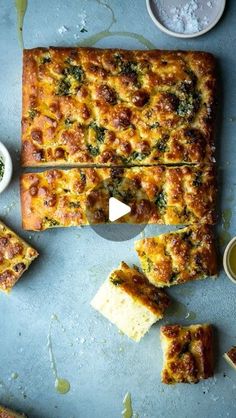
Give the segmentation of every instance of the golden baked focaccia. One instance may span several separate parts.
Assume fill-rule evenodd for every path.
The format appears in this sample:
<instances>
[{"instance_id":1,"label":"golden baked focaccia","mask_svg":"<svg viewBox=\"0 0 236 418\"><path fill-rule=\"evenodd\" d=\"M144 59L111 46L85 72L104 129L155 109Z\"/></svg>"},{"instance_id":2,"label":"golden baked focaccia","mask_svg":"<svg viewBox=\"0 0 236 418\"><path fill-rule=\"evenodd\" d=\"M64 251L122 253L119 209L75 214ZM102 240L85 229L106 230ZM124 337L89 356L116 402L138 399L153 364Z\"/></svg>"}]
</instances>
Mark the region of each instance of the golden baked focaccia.
<instances>
[{"instance_id":1,"label":"golden baked focaccia","mask_svg":"<svg viewBox=\"0 0 236 418\"><path fill-rule=\"evenodd\" d=\"M0 418L27 418L26 415L22 414L20 414L5 407L0 405Z\"/></svg>"},{"instance_id":2,"label":"golden baked focaccia","mask_svg":"<svg viewBox=\"0 0 236 418\"><path fill-rule=\"evenodd\" d=\"M118 220L118 223L126 223L139 224L143 223L162 224L189 224L195 222L199 222L211 224L216 221L215 210L216 187L215 180L215 169L213 165L191 166L171 167L165 166L121 168L91 168L63 170L50 170L39 173L26 173L21 178L21 196L23 227L30 230L43 230L52 227L107 223L109 215L109 198L113 196L131 207L131 213Z\"/></svg>"},{"instance_id":3,"label":"golden baked focaccia","mask_svg":"<svg viewBox=\"0 0 236 418\"><path fill-rule=\"evenodd\" d=\"M207 324L200 324L183 327L178 325L169 325L161 327L161 341L164 357L164 361L162 373L162 382L166 384L181 383L197 383L199 380L206 379L213 376L213 333L211 325Z\"/></svg>"},{"instance_id":4,"label":"golden baked focaccia","mask_svg":"<svg viewBox=\"0 0 236 418\"><path fill-rule=\"evenodd\" d=\"M121 262L119 268L113 271L100 288L91 303L92 306L113 323L125 334L130 338L138 342L155 322L163 318L164 313L170 303L170 299L165 292L150 284L146 277L135 268L130 268L126 263Z\"/></svg>"},{"instance_id":5,"label":"golden baked focaccia","mask_svg":"<svg viewBox=\"0 0 236 418\"><path fill-rule=\"evenodd\" d=\"M85 48L38 48L24 51L23 68L22 160L22 165L27 166L71 164L86 165L90 164L115 165L154 165L162 163L208 163L214 161L214 152L213 131L216 96L216 82L215 59L211 54L203 52L165 51L155 50L151 51Z\"/></svg>"},{"instance_id":6,"label":"golden baked focaccia","mask_svg":"<svg viewBox=\"0 0 236 418\"><path fill-rule=\"evenodd\" d=\"M31 247L11 230L5 225L0 221L0 290L7 292L9 292L25 271L27 270L31 263L38 255L37 251Z\"/></svg>"},{"instance_id":7,"label":"golden baked focaccia","mask_svg":"<svg viewBox=\"0 0 236 418\"><path fill-rule=\"evenodd\" d=\"M20 414L5 407L0 405L0 418L27 418L26 415L22 414Z\"/></svg>"},{"instance_id":8,"label":"golden baked focaccia","mask_svg":"<svg viewBox=\"0 0 236 418\"><path fill-rule=\"evenodd\" d=\"M209 276L216 276L218 272L217 254L213 229L210 225L202 224L193 224L188 227L172 232L153 237L142 239L135 243L135 248L139 257L143 271L148 278L150 282L159 287L170 286L193 280L205 278Z\"/></svg>"},{"instance_id":9,"label":"golden baked focaccia","mask_svg":"<svg viewBox=\"0 0 236 418\"><path fill-rule=\"evenodd\" d=\"M224 357L226 361L227 361L230 366L236 370L236 346L232 346L234 347L231 347L229 351L224 354Z\"/></svg>"}]
</instances>

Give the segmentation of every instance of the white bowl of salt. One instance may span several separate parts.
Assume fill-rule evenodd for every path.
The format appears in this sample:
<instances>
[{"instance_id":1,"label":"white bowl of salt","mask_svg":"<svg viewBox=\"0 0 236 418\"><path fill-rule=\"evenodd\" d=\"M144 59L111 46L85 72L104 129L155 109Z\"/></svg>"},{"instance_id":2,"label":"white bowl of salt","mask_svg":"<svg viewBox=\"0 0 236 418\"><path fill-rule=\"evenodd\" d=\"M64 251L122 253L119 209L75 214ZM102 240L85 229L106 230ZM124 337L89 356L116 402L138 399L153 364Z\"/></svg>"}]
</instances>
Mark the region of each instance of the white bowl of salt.
<instances>
[{"instance_id":1,"label":"white bowl of salt","mask_svg":"<svg viewBox=\"0 0 236 418\"><path fill-rule=\"evenodd\" d=\"M191 38L200 36L211 30L219 21L225 9L226 0L146 0L147 8L149 14L156 26L164 32L172 36L180 38Z\"/></svg>"}]
</instances>

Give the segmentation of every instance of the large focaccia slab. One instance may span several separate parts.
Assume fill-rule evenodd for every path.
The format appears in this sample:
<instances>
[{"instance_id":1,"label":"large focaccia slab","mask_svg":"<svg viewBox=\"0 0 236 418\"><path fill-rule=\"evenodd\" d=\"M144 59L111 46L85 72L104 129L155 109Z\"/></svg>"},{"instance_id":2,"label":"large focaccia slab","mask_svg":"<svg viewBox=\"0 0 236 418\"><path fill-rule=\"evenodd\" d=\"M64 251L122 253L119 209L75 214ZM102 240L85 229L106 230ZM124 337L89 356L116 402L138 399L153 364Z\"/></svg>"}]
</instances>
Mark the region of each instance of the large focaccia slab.
<instances>
[{"instance_id":1,"label":"large focaccia slab","mask_svg":"<svg viewBox=\"0 0 236 418\"><path fill-rule=\"evenodd\" d=\"M216 190L214 165L198 166L192 166L170 167L166 166L122 168L91 168L63 170L50 170L39 173L26 173L21 178L21 197L23 224L23 229L36 230L42 230L53 227L57 227L107 223L109 218L108 203L111 196L119 199L131 207L131 213L122 218L117 222L137 224L145 223L162 224L190 224L196 222L212 224L216 221L215 208Z\"/></svg>"},{"instance_id":2,"label":"large focaccia slab","mask_svg":"<svg viewBox=\"0 0 236 418\"><path fill-rule=\"evenodd\" d=\"M214 162L213 130L216 98L216 83L215 60L211 54L203 52L164 51L157 50L147 51L135 51L108 49L82 48L38 48L24 51L23 70L22 159L22 165L27 166L71 164L86 165L90 164L115 165L145 165Z\"/></svg>"}]
</instances>

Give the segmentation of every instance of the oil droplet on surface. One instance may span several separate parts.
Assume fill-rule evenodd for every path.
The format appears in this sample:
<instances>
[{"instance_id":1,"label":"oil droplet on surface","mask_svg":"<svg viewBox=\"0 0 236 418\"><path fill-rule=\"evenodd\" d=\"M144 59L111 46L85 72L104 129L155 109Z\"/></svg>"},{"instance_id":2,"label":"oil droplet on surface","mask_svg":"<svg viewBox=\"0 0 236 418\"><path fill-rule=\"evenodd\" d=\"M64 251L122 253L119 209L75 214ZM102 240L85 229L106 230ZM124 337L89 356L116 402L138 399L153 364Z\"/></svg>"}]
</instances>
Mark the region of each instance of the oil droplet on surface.
<instances>
[{"instance_id":1,"label":"oil droplet on surface","mask_svg":"<svg viewBox=\"0 0 236 418\"><path fill-rule=\"evenodd\" d=\"M55 381L55 387L58 393L63 394L65 394L69 392L70 390L70 382L66 379L59 378L57 377Z\"/></svg>"},{"instance_id":2,"label":"oil droplet on surface","mask_svg":"<svg viewBox=\"0 0 236 418\"><path fill-rule=\"evenodd\" d=\"M97 33L87 38L83 41L79 43L78 47L85 46L89 46L91 47L101 40L108 37L118 36L131 38L136 40L143 45L148 49L154 49L156 48L154 44L153 44L146 38L144 36L137 33L130 32L126 31L112 31L106 30Z\"/></svg>"},{"instance_id":3,"label":"oil droplet on surface","mask_svg":"<svg viewBox=\"0 0 236 418\"><path fill-rule=\"evenodd\" d=\"M14 380L16 380L19 376L17 372L13 372L11 375L11 379Z\"/></svg>"},{"instance_id":4,"label":"oil droplet on surface","mask_svg":"<svg viewBox=\"0 0 236 418\"><path fill-rule=\"evenodd\" d=\"M128 391L125 396L123 401L124 409L122 412L122 417L125 418L133 418L133 413L132 404L131 395Z\"/></svg>"},{"instance_id":5,"label":"oil droplet on surface","mask_svg":"<svg viewBox=\"0 0 236 418\"><path fill-rule=\"evenodd\" d=\"M234 276L236 277L236 244L235 244L230 251L229 256L229 261L230 269L231 269Z\"/></svg>"},{"instance_id":6,"label":"oil droplet on surface","mask_svg":"<svg viewBox=\"0 0 236 418\"><path fill-rule=\"evenodd\" d=\"M175 301L173 301L172 304L168 310L167 313L169 316L174 317L178 319L196 319L196 313L192 311L189 311L187 307L183 303Z\"/></svg>"},{"instance_id":7,"label":"oil droplet on surface","mask_svg":"<svg viewBox=\"0 0 236 418\"><path fill-rule=\"evenodd\" d=\"M24 47L23 36L23 29L24 17L26 12L28 1L29 0L15 0L15 4L17 12L17 25L18 37L20 46L23 50Z\"/></svg>"}]
</instances>

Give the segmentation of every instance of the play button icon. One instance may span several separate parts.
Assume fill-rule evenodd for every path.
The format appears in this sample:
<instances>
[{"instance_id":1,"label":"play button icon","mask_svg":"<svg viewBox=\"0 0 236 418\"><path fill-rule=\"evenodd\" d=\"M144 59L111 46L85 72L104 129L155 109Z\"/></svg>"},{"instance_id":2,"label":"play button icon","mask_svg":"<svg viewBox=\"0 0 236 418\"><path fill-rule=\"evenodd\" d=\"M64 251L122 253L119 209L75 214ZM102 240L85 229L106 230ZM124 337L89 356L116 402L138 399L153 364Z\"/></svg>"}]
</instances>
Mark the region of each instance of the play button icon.
<instances>
[{"instance_id":1,"label":"play button icon","mask_svg":"<svg viewBox=\"0 0 236 418\"><path fill-rule=\"evenodd\" d=\"M151 204L145 192L142 188L140 182L127 178L121 170L112 170L111 176L102 181L90 191L86 198L86 215L90 226L98 235L107 240L120 242L129 240L140 234L144 229L149 220L150 214Z\"/></svg>"},{"instance_id":2,"label":"play button icon","mask_svg":"<svg viewBox=\"0 0 236 418\"><path fill-rule=\"evenodd\" d=\"M131 212L131 207L125 204L117 199L113 197L112 196L109 200L109 221L112 222L116 221L125 215Z\"/></svg>"}]
</instances>

